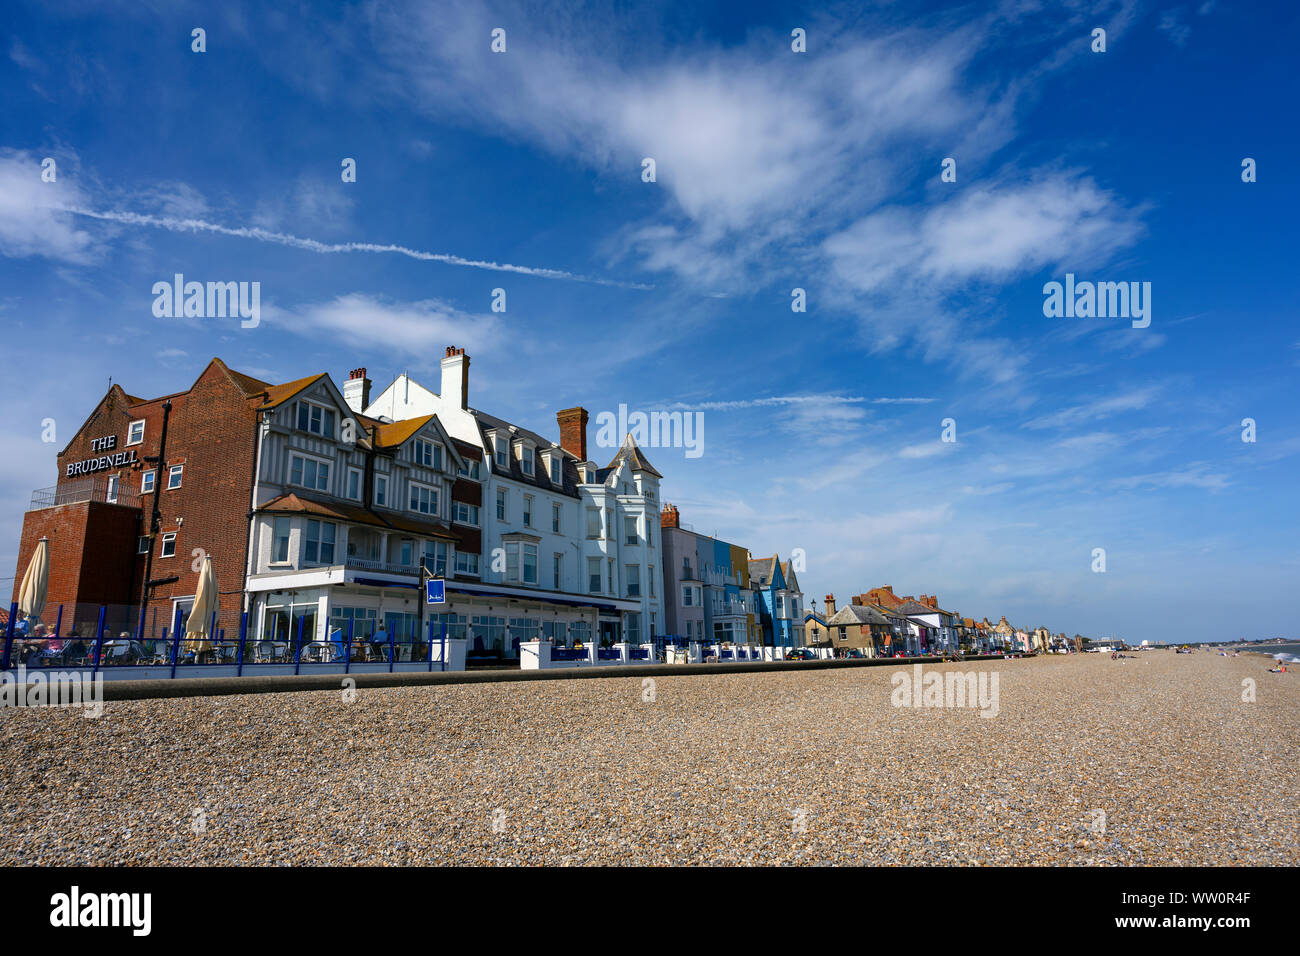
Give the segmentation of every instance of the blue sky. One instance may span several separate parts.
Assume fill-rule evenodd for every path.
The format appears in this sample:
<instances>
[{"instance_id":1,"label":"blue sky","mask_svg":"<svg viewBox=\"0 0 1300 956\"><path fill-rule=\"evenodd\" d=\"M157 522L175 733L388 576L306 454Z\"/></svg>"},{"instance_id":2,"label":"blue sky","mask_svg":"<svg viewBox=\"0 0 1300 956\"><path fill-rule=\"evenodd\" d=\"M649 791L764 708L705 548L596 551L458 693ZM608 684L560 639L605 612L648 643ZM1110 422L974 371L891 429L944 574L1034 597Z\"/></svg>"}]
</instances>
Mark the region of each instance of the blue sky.
<instances>
[{"instance_id":1,"label":"blue sky","mask_svg":"<svg viewBox=\"0 0 1300 956\"><path fill-rule=\"evenodd\" d=\"M11 574L29 491L55 482L54 458L113 380L139 396L185 389L214 354L246 373L278 381L365 365L379 389L404 369L434 386L444 345L464 346L471 356L471 404L557 438L554 411L693 408L705 414L704 455L649 449L685 522L765 554L805 550L804 592L840 598L885 583L900 593L936 593L945 608L1032 627L1163 640L1296 635L1299 334L1294 290L1297 201L1293 4L1009 2L995 3L588 5L567 13L531 4L302 4L280 13L252 4L18 4L0 36L0 312L12 396L0 466L0 575ZM179 272L194 280L261 282L262 321L154 318L152 285ZM1043 285L1068 273L1096 281L1151 282L1152 322L1043 316ZM368 250L318 251L353 242L459 258L456 262ZM42 158L56 159L57 183L40 182ZM642 158L656 158L657 183L641 182ZM1257 160L1258 182L1242 183L1242 158ZM790 311L794 287L807 290L807 313ZM357 182L341 182L342 158L357 160ZM807 30L807 53L791 52L793 28ZM489 50L494 27L506 29L506 53ZM191 52L192 28L206 30L206 53ZM956 159L957 182L940 181L944 158ZM489 310L496 287L507 290L506 313ZM56 420L57 443L41 442L43 419ZM1257 442L1242 442L1242 418L1256 420ZM1093 28L1106 29L1106 52L1091 51ZM1106 573L1093 573L1093 548L1106 549ZM458 260L519 266L500 272ZM940 441L948 417L958 441Z\"/></svg>"}]
</instances>

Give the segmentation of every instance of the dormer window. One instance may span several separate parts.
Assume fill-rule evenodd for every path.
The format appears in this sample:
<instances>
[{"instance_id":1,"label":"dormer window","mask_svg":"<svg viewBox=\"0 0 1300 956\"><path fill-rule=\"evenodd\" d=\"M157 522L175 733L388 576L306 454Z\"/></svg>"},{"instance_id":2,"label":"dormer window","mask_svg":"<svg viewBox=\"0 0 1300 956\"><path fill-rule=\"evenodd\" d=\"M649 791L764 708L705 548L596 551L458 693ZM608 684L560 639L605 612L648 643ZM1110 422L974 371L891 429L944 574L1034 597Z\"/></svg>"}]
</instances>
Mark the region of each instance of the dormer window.
<instances>
[{"instance_id":1,"label":"dormer window","mask_svg":"<svg viewBox=\"0 0 1300 956\"><path fill-rule=\"evenodd\" d=\"M558 486L563 485L562 456L556 449L551 448L540 452L543 466L552 484Z\"/></svg>"},{"instance_id":2,"label":"dormer window","mask_svg":"<svg viewBox=\"0 0 1300 956\"><path fill-rule=\"evenodd\" d=\"M501 469L508 469L509 463L508 459L509 451L509 442L504 436L498 435L494 437L494 455L495 465Z\"/></svg>"},{"instance_id":3,"label":"dormer window","mask_svg":"<svg viewBox=\"0 0 1300 956\"><path fill-rule=\"evenodd\" d=\"M334 428L335 414L333 410L316 404L303 401L297 404L297 429L326 438L332 439L335 433Z\"/></svg>"},{"instance_id":4,"label":"dormer window","mask_svg":"<svg viewBox=\"0 0 1300 956\"><path fill-rule=\"evenodd\" d=\"M535 450L530 446L521 444L519 452L520 464L522 472L527 476L532 477L535 472Z\"/></svg>"}]
</instances>

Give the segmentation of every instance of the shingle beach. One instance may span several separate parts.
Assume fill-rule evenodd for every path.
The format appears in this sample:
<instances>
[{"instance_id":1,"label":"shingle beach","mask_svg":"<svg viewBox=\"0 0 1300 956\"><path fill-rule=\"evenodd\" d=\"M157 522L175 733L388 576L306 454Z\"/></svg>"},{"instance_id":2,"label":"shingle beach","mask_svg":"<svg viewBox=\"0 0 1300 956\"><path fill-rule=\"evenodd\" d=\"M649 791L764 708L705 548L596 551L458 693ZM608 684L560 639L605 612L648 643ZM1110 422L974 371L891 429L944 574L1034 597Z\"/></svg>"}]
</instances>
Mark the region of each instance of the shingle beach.
<instances>
[{"instance_id":1,"label":"shingle beach","mask_svg":"<svg viewBox=\"0 0 1300 956\"><path fill-rule=\"evenodd\" d=\"M649 695L638 677L358 690L349 704L341 691L112 702L98 720L72 710L0 710L0 862L11 864L650 864L1056 864L1101 865L1299 864L1300 846L1300 672L1269 674L1267 657L1156 652L1118 661L1099 654L935 665L937 671L997 671L999 713L990 720L976 710L892 707L890 677L910 666L674 677L668 665ZM1243 677L1256 681L1256 702L1243 702Z\"/></svg>"}]
</instances>

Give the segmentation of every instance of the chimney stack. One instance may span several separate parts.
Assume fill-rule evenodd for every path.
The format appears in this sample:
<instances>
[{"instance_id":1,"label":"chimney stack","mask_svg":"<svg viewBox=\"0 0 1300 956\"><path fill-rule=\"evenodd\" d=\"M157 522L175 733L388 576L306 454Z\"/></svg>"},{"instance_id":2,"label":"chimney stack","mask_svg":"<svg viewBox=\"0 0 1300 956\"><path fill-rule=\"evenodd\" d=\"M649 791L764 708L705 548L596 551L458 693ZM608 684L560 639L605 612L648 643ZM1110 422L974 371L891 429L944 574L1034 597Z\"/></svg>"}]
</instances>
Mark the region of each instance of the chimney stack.
<instances>
[{"instance_id":1,"label":"chimney stack","mask_svg":"<svg viewBox=\"0 0 1300 956\"><path fill-rule=\"evenodd\" d=\"M679 513L676 506L671 504L666 503L661 513L661 528L680 528L680 523Z\"/></svg>"},{"instance_id":2,"label":"chimney stack","mask_svg":"<svg viewBox=\"0 0 1300 956\"><path fill-rule=\"evenodd\" d=\"M447 346L441 365L441 381L440 394L443 399L458 398L461 409L468 409L468 369L471 361L462 348Z\"/></svg>"},{"instance_id":3,"label":"chimney stack","mask_svg":"<svg viewBox=\"0 0 1300 956\"><path fill-rule=\"evenodd\" d=\"M835 600L833 595L829 594L824 597L826 617L828 621L836 613L835 608Z\"/></svg>"},{"instance_id":4,"label":"chimney stack","mask_svg":"<svg viewBox=\"0 0 1300 956\"><path fill-rule=\"evenodd\" d=\"M363 367L351 370L349 377L342 391L345 402L353 411L360 414L365 412L370 403L371 380L367 377L367 369Z\"/></svg>"},{"instance_id":5,"label":"chimney stack","mask_svg":"<svg viewBox=\"0 0 1300 956\"><path fill-rule=\"evenodd\" d=\"M556 417L560 432L560 443L562 448L577 457L581 463L587 461L587 426L589 418L587 410L579 406L559 411Z\"/></svg>"}]
</instances>

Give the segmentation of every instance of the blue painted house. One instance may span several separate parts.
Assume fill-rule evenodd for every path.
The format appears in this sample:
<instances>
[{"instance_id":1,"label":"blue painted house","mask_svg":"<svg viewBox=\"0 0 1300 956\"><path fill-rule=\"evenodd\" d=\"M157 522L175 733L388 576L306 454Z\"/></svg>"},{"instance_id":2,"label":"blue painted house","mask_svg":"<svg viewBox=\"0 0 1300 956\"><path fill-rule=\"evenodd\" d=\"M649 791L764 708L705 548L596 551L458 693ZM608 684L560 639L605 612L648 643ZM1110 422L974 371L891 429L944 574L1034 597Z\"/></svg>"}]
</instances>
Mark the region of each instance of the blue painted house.
<instances>
[{"instance_id":1,"label":"blue painted house","mask_svg":"<svg viewBox=\"0 0 1300 956\"><path fill-rule=\"evenodd\" d=\"M776 554L769 558L751 560L749 564L751 585L763 644L771 646L794 647L804 645L804 629L802 596L795 573L788 562L781 562Z\"/></svg>"}]
</instances>

